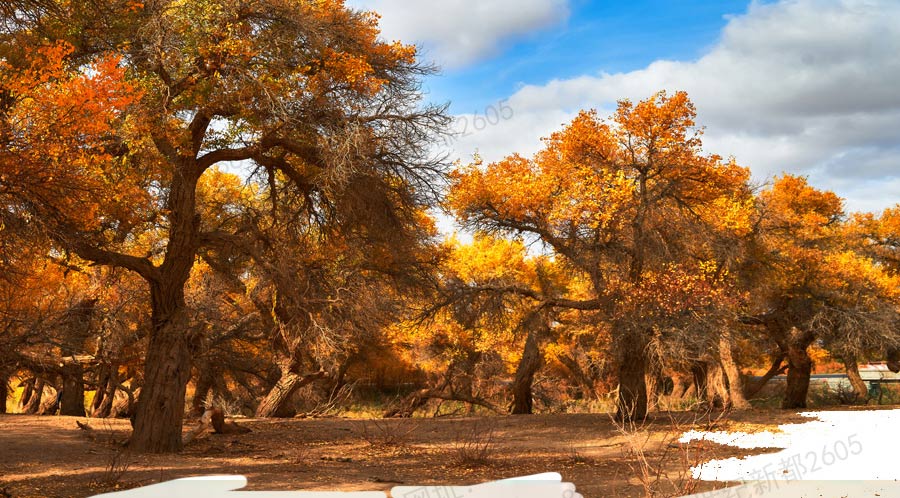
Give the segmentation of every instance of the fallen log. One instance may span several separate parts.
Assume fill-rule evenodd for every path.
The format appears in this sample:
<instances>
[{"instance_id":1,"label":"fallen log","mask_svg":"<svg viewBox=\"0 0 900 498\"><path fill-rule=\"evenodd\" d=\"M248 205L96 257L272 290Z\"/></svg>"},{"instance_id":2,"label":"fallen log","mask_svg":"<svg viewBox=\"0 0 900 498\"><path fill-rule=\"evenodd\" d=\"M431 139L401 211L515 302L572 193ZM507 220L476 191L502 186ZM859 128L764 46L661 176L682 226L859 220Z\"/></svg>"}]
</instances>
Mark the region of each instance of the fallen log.
<instances>
[{"instance_id":1,"label":"fallen log","mask_svg":"<svg viewBox=\"0 0 900 498\"><path fill-rule=\"evenodd\" d=\"M233 421L226 421L224 413L220 408L213 408L206 410L200 418L198 425L183 437L183 445L186 445L200 435L210 430L215 434L243 434L252 432L249 428L239 425Z\"/></svg>"}]
</instances>

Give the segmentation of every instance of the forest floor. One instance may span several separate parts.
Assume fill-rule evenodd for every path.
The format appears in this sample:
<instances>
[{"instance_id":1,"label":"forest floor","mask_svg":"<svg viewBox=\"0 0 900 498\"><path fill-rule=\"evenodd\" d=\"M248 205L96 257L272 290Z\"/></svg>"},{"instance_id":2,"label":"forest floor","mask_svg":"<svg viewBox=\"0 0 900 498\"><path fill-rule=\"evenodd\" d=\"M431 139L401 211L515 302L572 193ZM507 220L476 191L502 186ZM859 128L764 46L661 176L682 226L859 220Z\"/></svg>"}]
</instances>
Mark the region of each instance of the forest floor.
<instances>
[{"instance_id":1,"label":"forest floor","mask_svg":"<svg viewBox=\"0 0 900 498\"><path fill-rule=\"evenodd\" d=\"M644 497L646 487L652 487L666 497L721 488L726 484L691 480L690 468L708 460L763 453L779 449L741 449L707 441L677 442L690 429L756 432L767 430L778 432L779 424L806 422L810 419L785 411L754 410L721 416L689 412L657 413L641 427L622 430L606 414L563 414L495 417L358 420L338 418L270 420L238 419L238 423L253 431L242 435L202 435L189 444L181 455L134 455L121 447L130 430L129 421L16 415L0 415L0 497L83 497L195 475L236 474L248 477L248 490L279 490L386 491L397 485L469 485L505 478L556 471L585 497ZM78 430L76 421L91 424L92 431ZM663 472L649 476L644 463Z\"/></svg>"}]
</instances>

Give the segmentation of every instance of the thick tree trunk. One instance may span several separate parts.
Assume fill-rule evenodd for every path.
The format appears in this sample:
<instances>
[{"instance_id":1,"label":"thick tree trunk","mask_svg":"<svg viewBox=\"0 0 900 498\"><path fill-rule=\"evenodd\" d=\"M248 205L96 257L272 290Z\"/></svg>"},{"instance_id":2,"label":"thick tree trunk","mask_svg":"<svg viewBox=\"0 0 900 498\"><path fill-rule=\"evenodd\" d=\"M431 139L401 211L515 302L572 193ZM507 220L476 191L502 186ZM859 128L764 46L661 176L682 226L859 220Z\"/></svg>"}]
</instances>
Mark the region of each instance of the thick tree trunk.
<instances>
[{"instance_id":1,"label":"thick tree trunk","mask_svg":"<svg viewBox=\"0 0 900 498\"><path fill-rule=\"evenodd\" d=\"M710 361L706 369L707 378L705 384L707 392L705 397L709 408L714 409L722 409L726 408L728 400L728 393L726 385L726 379L723 370L719 364L714 361Z\"/></svg>"},{"instance_id":2,"label":"thick tree trunk","mask_svg":"<svg viewBox=\"0 0 900 498\"><path fill-rule=\"evenodd\" d=\"M669 396L673 399L680 399L685 397L687 391L689 386L690 382L680 374L676 373L672 375L672 390Z\"/></svg>"},{"instance_id":3,"label":"thick tree trunk","mask_svg":"<svg viewBox=\"0 0 900 498\"><path fill-rule=\"evenodd\" d=\"M619 376L619 390L617 402L617 419L628 422L644 420L647 415L648 401L645 377L647 372L648 362L645 340L636 334L629 334L622 338L623 342L619 360L618 372Z\"/></svg>"},{"instance_id":4,"label":"thick tree trunk","mask_svg":"<svg viewBox=\"0 0 900 498\"><path fill-rule=\"evenodd\" d=\"M61 375L61 392L59 398L60 403L59 410L59 415L85 417L84 398L84 389L83 368L80 363L76 362L72 365L69 365L65 367Z\"/></svg>"},{"instance_id":5,"label":"thick tree trunk","mask_svg":"<svg viewBox=\"0 0 900 498\"><path fill-rule=\"evenodd\" d=\"M296 391L314 381L326 377L326 372L322 370L306 374L300 374L295 371L295 364L287 361L282 367L282 376L256 409L256 417L263 418L269 418L274 417L279 418L292 417L296 412L289 404L291 398Z\"/></svg>"},{"instance_id":6,"label":"thick tree trunk","mask_svg":"<svg viewBox=\"0 0 900 498\"><path fill-rule=\"evenodd\" d=\"M29 414L36 414L40 411L43 394L45 382L42 378L37 378L33 380L31 392L27 399L23 397L24 403L22 409L22 413Z\"/></svg>"},{"instance_id":7,"label":"thick tree trunk","mask_svg":"<svg viewBox=\"0 0 900 498\"><path fill-rule=\"evenodd\" d=\"M851 355L843 355L842 362L844 363L849 380L854 392L855 397L854 402L859 403L866 403L869 398L867 386L859 373L858 364L855 357Z\"/></svg>"},{"instance_id":8,"label":"thick tree trunk","mask_svg":"<svg viewBox=\"0 0 900 498\"><path fill-rule=\"evenodd\" d=\"M37 413L40 415L56 415L59 409L61 393L60 389L55 386L49 386L51 389L51 396L47 397L45 396Z\"/></svg>"},{"instance_id":9,"label":"thick tree trunk","mask_svg":"<svg viewBox=\"0 0 900 498\"><path fill-rule=\"evenodd\" d=\"M808 353L807 348L810 342L803 340L791 340L787 345L787 358L788 362L787 383L785 395L782 404L783 409L807 408L807 397L809 388L813 362Z\"/></svg>"},{"instance_id":10,"label":"thick tree trunk","mask_svg":"<svg viewBox=\"0 0 900 498\"><path fill-rule=\"evenodd\" d=\"M302 378L301 375L290 372L285 372L256 409L256 417L261 418L269 418L274 417L281 418L285 418L293 416L293 410L288 406L291 398L295 392L299 389Z\"/></svg>"},{"instance_id":11,"label":"thick tree trunk","mask_svg":"<svg viewBox=\"0 0 900 498\"><path fill-rule=\"evenodd\" d=\"M900 373L900 348L892 348L887 351L886 356L886 362L889 369L894 373Z\"/></svg>"},{"instance_id":12,"label":"thick tree trunk","mask_svg":"<svg viewBox=\"0 0 900 498\"><path fill-rule=\"evenodd\" d=\"M533 404L532 389L534 377L541 365L541 356L538 335L538 331L531 331L527 336L522 357L518 365L512 388L513 400L511 410L511 414L533 414Z\"/></svg>"},{"instance_id":13,"label":"thick tree trunk","mask_svg":"<svg viewBox=\"0 0 900 498\"><path fill-rule=\"evenodd\" d=\"M24 414L24 408L29 402L34 392L34 388L36 380L34 377L29 377L19 385L23 388L22 394L19 400L19 408Z\"/></svg>"},{"instance_id":14,"label":"thick tree trunk","mask_svg":"<svg viewBox=\"0 0 900 498\"><path fill-rule=\"evenodd\" d=\"M134 421L134 430L129 446L135 451L151 453L172 453L182 450L182 434L186 389L190 377L192 357L191 350L186 338L187 320L182 286L175 286L167 291L156 286L150 286L153 305L152 323L154 327L150 339L145 361L143 387L137 402Z\"/></svg>"},{"instance_id":15,"label":"thick tree trunk","mask_svg":"<svg viewBox=\"0 0 900 498\"><path fill-rule=\"evenodd\" d=\"M733 358L731 335L726 331L720 336L719 345L719 357L724 374L728 384L728 398L730 407L737 410L743 410L751 408L750 404L744 396L744 392L743 381L741 377L739 369Z\"/></svg>"},{"instance_id":16,"label":"thick tree trunk","mask_svg":"<svg viewBox=\"0 0 900 498\"><path fill-rule=\"evenodd\" d=\"M196 209L196 192L198 181L203 172L195 157L181 156L177 158L170 156L169 160L175 162L166 202L170 227L163 262L151 271L147 270L141 275L149 282L151 301L151 329L145 361L142 389L135 408L134 430L128 446L134 451L152 453L171 453L180 451L183 447L182 433L186 399L186 390L191 374L195 338L188 340L188 319L184 291L200 245L201 218ZM193 138L202 137L203 121L200 120L199 134L195 133ZM201 143L194 141L195 153L200 150Z\"/></svg>"},{"instance_id":17,"label":"thick tree trunk","mask_svg":"<svg viewBox=\"0 0 900 498\"><path fill-rule=\"evenodd\" d=\"M697 361L692 364L691 369L693 380L693 386L699 403L710 409L723 409L725 406L727 395L723 373L721 367L714 361Z\"/></svg>"},{"instance_id":18,"label":"thick tree trunk","mask_svg":"<svg viewBox=\"0 0 900 498\"><path fill-rule=\"evenodd\" d=\"M114 399L111 412L111 416L118 418L131 418L134 416L135 406L136 405L135 398L140 396L141 388L137 388L132 391L124 386L122 386L121 395Z\"/></svg>"}]
</instances>

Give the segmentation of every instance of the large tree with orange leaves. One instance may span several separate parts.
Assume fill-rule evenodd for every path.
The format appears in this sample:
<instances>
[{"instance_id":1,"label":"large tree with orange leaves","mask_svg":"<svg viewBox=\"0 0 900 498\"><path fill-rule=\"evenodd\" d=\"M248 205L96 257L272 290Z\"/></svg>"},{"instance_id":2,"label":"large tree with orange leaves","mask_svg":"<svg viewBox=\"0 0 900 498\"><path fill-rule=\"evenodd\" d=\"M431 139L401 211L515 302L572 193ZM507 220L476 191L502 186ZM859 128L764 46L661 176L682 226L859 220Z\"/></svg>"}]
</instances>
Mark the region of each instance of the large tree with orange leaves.
<instances>
[{"instance_id":1,"label":"large tree with orange leaves","mask_svg":"<svg viewBox=\"0 0 900 498\"><path fill-rule=\"evenodd\" d=\"M429 155L427 142L447 124L441 108L419 106L419 77L430 70L417 63L415 47L380 40L376 15L347 9L341 1L252 0L248 1L118 0L110 2L23 2L24 7L1 11L4 29L0 37L0 193L5 217L37 225L62 249L94 263L126 268L140 275L150 287L152 319L142 392L138 403L131 445L138 451L169 452L180 450L185 391L195 347L201 338L189 335L184 289L200 248L213 238L198 207L199 178L216 164L231 163L271 185L269 201L274 207L290 198L299 215L312 220L347 218L380 220L416 214L428 201L441 165ZM158 234L143 243L146 231Z\"/></svg>"},{"instance_id":2,"label":"large tree with orange leaves","mask_svg":"<svg viewBox=\"0 0 900 498\"><path fill-rule=\"evenodd\" d=\"M536 237L591 283L592 295L587 299L554 302L555 306L586 310L600 310L612 326L619 367L619 415L626 418L643 418L647 411L646 375L648 362L648 345L656 319L661 316L689 318L692 308L706 306L708 285L679 285L672 280L700 283L702 274L727 257L728 239L749 231L750 196L747 170L717 156L702 154L700 132L695 125L695 109L685 93L659 94L636 104L623 100L609 122L600 119L595 112L582 112L567 127L546 139L544 148L529 160L516 154L486 166L478 162L455 171L449 203L466 226L490 232L523 233ZM685 288L697 290L688 299L658 291L661 282L668 288ZM646 310L652 309L656 316L651 320Z\"/></svg>"}]
</instances>

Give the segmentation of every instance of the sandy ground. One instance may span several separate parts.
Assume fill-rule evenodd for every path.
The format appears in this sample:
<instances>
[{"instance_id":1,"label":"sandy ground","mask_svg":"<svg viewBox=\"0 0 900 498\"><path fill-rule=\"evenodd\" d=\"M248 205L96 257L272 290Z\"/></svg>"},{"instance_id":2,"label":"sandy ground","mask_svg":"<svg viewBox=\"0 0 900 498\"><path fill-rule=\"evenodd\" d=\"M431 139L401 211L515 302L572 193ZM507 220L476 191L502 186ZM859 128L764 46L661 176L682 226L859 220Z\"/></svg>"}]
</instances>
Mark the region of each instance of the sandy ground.
<instances>
[{"instance_id":1,"label":"sandy ground","mask_svg":"<svg viewBox=\"0 0 900 498\"><path fill-rule=\"evenodd\" d=\"M0 497L81 497L197 475L234 474L247 476L250 490L387 490L398 485L467 485L550 471L560 472L565 481L573 482L584 497L642 497L646 486L695 492L724 487L723 483L704 483L690 479L691 467L713 458L724 458L768 451L739 449L703 441L681 444L676 440L690 428L750 432L776 428L774 424L803 420L780 411L753 411L711 421L708 416L689 413L656 416L644 426L624 435L605 414L570 414L474 418L387 420L317 419L311 420L239 420L253 432L241 435L206 435L192 442L180 456L138 455L121 448L130 428L127 421L10 415L0 416ZM76 428L76 420L88 423L95 429L89 433ZM486 446L485 461L478 461L481 448Z\"/></svg>"}]
</instances>

